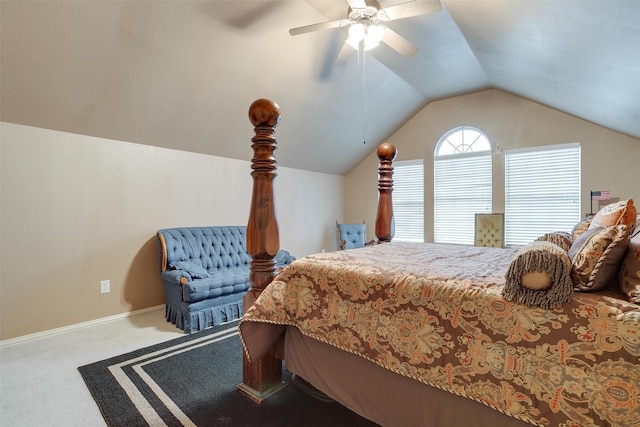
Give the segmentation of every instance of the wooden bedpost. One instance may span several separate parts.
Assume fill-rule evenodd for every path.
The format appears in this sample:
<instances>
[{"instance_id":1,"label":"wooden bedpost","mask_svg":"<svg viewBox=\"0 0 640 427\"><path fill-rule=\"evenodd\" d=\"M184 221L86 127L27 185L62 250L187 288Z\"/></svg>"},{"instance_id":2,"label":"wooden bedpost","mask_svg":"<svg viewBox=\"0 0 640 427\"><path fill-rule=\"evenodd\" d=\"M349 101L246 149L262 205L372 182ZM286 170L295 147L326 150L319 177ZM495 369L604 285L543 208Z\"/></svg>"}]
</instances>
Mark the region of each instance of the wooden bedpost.
<instances>
[{"instance_id":1,"label":"wooden bedpost","mask_svg":"<svg viewBox=\"0 0 640 427\"><path fill-rule=\"evenodd\" d=\"M255 136L251 139L254 153L251 163L253 182L253 190L246 235L247 253L252 256L250 278L251 288L247 293L244 302L246 308L250 307L260 294L272 280L275 275L276 265L275 256L280 248L279 241L279 232L275 210L273 182L277 174L277 162L273 154L277 148L277 139L273 136L281 118L280 109L275 102L265 99L257 99L249 108L249 118L254 128Z\"/></svg>"},{"instance_id":2,"label":"wooden bedpost","mask_svg":"<svg viewBox=\"0 0 640 427\"><path fill-rule=\"evenodd\" d=\"M255 135L252 139L252 147L254 154L252 161L253 190L246 236L247 251L252 258L249 277L251 288L244 296L243 303L245 310L251 307L260 294L274 278L276 269L275 257L279 249L279 231L275 211L273 181L277 175L277 163L273 154L277 147L277 141L274 134L281 117L279 106L273 101L266 99L258 99L249 107L249 118L254 128ZM270 395L277 392L285 385L282 381L282 361L276 358L273 350L258 360L250 363L245 353L243 357L243 383L238 386L239 390L255 401L260 402Z\"/></svg>"},{"instance_id":3,"label":"wooden bedpost","mask_svg":"<svg viewBox=\"0 0 640 427\"><path fill-rule=\"evenodd\" d=\"M394 235L395 229L393 214L392 198L393 182L392 176L393 174L393 161L397 154L397 150L395 146L389 143L381 143L377 149L377 155L380 161L378 184L379 195L375 229L376 235L380 243L391 241Z\"/></svg>"}]
</instances>

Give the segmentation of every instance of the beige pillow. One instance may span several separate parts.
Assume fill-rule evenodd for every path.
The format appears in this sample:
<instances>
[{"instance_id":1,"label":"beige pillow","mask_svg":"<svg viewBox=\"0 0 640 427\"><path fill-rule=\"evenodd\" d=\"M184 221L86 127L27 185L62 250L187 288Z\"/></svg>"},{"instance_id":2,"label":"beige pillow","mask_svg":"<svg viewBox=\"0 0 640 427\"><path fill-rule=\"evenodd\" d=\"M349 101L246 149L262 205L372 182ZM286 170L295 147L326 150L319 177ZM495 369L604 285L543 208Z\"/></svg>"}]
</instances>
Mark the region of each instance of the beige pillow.
<instances>
[{"instance_id":1,"label":"beige pillow","mask_svg":"<svg viewBox=\"0 0 640 427\"><path fill-rule=\"evenodd\" d=\"M593 218L589 227L590 229L603 226L605 227L623 224L627 226L627 231L631 232L635 225L637 212L632 198L607 205L598 211Z\"/></svg>"},{"instance_id":2,"label":"beige pillow","mask_svg":"<svg viewBox=\"0 0 640 427\"><path fill-rule=\"evenodd\" d=\"M591 228L579 236L569 249L569 255L572 265L571 277L575 291L596 291L604 288L617 276L629 242L629 235L626 225L615 225L617 226Z\"/></svg>"},{"instance_id":3,"label":"beige pillow","mask_svg":"<svg viewBox=\"0 0 640 427\"><path fill-rule=\"evenodd\" d=\"M640 227L636 225L636 229L630 239L626 254L622 262L620 276L620 285L623 292L632 303L640 304Z\"/></svg>"}]
</instances>

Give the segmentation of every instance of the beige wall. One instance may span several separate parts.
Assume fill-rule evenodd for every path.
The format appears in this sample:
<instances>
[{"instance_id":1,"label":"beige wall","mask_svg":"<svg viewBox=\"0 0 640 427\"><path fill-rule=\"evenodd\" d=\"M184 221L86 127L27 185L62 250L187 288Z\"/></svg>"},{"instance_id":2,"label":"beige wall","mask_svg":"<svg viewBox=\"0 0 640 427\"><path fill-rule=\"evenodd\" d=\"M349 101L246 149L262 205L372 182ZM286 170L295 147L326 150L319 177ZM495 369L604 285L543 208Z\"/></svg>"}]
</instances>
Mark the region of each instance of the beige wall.
<instances>
[{"instance_id":1,"label":"beige wall","mask_svg":"<svg viewBox=\"0 0 640 427\"><path fill-rule=\"evenodd\" d=\"M155 231L161 227L246 224L252 185L249 162L65 133L0 122L0 339L6 339L163 304L164 292L159 278ZM503 149L579 141L582 145L582 210L589 209L589 190L611 190L615 197L632 197L640 203L640 187L634 175L640 155L640 141L496 89L430 103L388 140L399 149L398 160L425 159L425 240L433 241L433 201L428 195L433 186L432 166L435 144L448 129L465 124L482 129L497 147L494 157L494 211L503 212ZM325 249L335 251L334 220L349 222L367 221L368 237L373 239L377 200L377 158L374 153L365 159L347 178L281 167L275 185L277 214L280 226L281 246L299 257ZM99 281L111 279L111 294L99 294ZM247 158L251 157L250 144L247 140Z\"/></svg>"},{"instance_id":2,"label":"beige wall","mask_svg":"<svg viewBox=\"0 0 640 427\"><path fill-rule=\"evenodd\" d=\"M590 190L611 190L613 197L632 198L640 205L640 181L637 176L640 159L640 140L607 129L541 105L499 90L488 90L434 102L424 108L387 141L398 147L398 160L423 159L425 167L425 241L433 241L433 201L432 197L434 149L441 136L454 127L465 125L477 127L486 134L494 146L493 169L494 180L493 207L495 212L504 212L504 151L515 148L574 142L581 142L582 166L582 212L589 211ZM369 229L373 230L377 201L376 185L378 160L374 152L348 175L345 185L345 202L346 216L353 219L364 218L372 225Z\"/></svg>"},{"instance_id":3,"label":"beige wall","mask_svg":"<svg viewBox=\"0 0 640 427\"><path fill-rule=\"evenodd\" d=\"M0 122L0 175L1 179L0 242L0 339L6 339L164 304L164 291L159 279L155 230L165 227L217 225L246 225L252 186L249 162L59 132ZM333 224L343 213L343 177L280 167L275 183L276 206L280 227L281 247L299 257L335 246ZM111 293L100 295L100 280L111 280ZM246 140L247 158L251 157L250 141Z\"/></svg>"}]
</instances>

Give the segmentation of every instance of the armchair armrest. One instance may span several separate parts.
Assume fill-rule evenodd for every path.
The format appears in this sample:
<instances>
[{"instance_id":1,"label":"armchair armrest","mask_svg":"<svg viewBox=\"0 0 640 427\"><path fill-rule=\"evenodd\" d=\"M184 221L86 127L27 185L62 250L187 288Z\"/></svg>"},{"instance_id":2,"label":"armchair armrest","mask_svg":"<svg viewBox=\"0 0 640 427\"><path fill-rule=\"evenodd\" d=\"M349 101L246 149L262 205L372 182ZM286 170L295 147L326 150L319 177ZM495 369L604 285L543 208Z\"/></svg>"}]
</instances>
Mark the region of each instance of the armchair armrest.
<instances>
[{"instance_id":1,"label":"armchair armrest","mask_svg":"<svg viewBox=\"0 0 640 427\"><path fill-rule=\"evenodd\" d=\"M167 270L161 273L161 279L169 283L174 283L179 285L183 285L193 280L190 274L183 270L177 270Z\"/></svg>"},{"instance_id":2,"label":"armchair armrest","mask_svg":"<svg viewBox=\"0 0 640 427\"><path fill-rule=\"evenodd\" d=\"M284 266L288 265L297 259L293 256L287 251L283 249L280 249L276 255L275 258L278 267Z\"/></svg>"},{"instance_id":3,"label":"armchair armrest","mask_svg":"<svg viewBox=\"0 0 640 427\"><path fill-rule=\"evenodd\" d=\"M170 269L161 273L161 276L164 280L166 274L169 282L179 283L183 285L195 279L208 278L210 274L201 266L189 261L174 261L169 264Z\"/></svg>"}]
</instances>

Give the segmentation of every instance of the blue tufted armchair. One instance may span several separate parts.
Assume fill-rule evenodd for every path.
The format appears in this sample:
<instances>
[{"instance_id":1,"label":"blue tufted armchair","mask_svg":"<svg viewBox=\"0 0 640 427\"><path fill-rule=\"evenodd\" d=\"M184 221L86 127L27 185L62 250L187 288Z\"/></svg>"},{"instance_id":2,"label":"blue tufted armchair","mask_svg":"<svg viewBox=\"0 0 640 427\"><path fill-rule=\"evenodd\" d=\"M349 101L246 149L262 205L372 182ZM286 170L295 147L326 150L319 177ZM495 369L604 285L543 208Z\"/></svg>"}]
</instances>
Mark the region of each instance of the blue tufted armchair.
<instances>
[{"instance_id":1,"label":"blue tufted armchair","mask_svg":"<svg viewBox=\"0 0 640 427\"><path fill-rule=\"evenodd\" d=\"M365 222L361 223L339 223L336 220L336 228L338 248L341 250L359 248L366 246L366 226Z\"/></svg>"}]
</instances>

